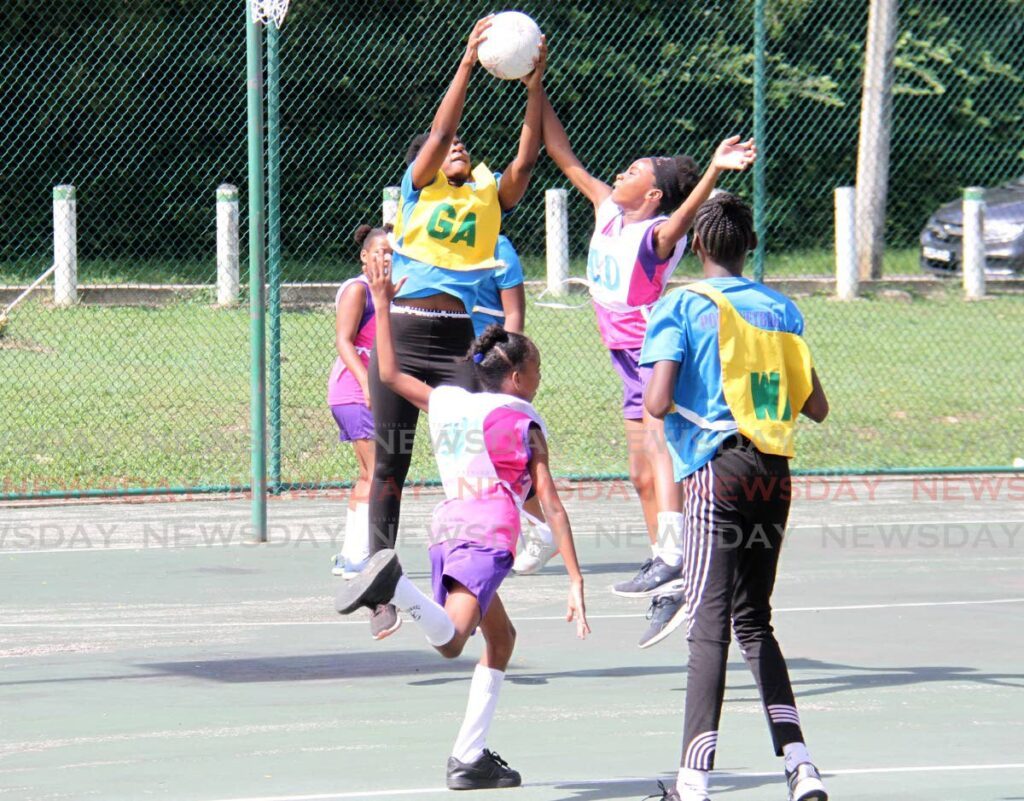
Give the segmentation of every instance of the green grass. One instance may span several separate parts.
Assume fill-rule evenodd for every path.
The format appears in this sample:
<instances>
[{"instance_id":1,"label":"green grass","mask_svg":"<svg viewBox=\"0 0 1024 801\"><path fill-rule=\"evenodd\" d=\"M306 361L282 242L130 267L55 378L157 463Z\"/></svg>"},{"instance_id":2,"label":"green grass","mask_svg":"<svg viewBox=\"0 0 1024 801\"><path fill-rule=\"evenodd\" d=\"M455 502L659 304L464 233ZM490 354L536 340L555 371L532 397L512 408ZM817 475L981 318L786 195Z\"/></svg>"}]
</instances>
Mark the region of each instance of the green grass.
<instances>
[{"instance_id":1,"label":"green grass","mask_svg":"<svg viewBox=\"0 0 1024 801\"><path fill-rule=\"evenodd\" d=\"M0 493L26 490L246 484L249 472L248 311L220 310L195 301L157 309L80 307L59 311L35 301L17 311L0 343L0 474L4 481ZM954 292L925 299L905 295L840 303L821 296L799 298L817 367L831 400L833 413L825 425L802 424L795 468L810 469L1008 465L1024 452L1024 386L1019 353L1024 336L1024 298L1008 296L968 304ZM536 306L531 298L527 327L543 353L543 381L537 403L552 432L555 470L562 474L622 474L626 465L619 385L597 336L591 310L560 311ZM282 476L285 482L343 481L352 478L355 465L348 447L339 444L325 401L325 382L332 360L333 318L327 309L283 315ZM433 462L421 427L411 478L433 477Z\"/></svg>"},{"instance_id":2,"label":"green grass","mask_svg":"<svg viewBox=\"0 0 1024 801\"><path fill-rule=\"evenodd\" d=\"M167 259L138 262L130 260L108 260L82 261L79 265L79 281L84 284L213 284L216 279L216 261L212 258L205 262ZM834 275L834 256L830 249L768 253L766 268L766 277ZM282 265L282 273L284 282L336 282L355 274L357 269L356 261L328 261L310 262L289 260ZM0 265L0 284L20 285L31 282L50 265L27 260ZM920 274L917 248L905 249L891 249L886 252L884 270L887 275ZM531 280L546 279L545 259L541 257L524 256L522 260L526 277ZM679 268L678 275L699 275L699 266L692 254L688 252ZM570 272L572 276L585 276L587 260L579 258L571 261ZM243 274L247 265L242 264Z\"/></svg>"}]
</instances>

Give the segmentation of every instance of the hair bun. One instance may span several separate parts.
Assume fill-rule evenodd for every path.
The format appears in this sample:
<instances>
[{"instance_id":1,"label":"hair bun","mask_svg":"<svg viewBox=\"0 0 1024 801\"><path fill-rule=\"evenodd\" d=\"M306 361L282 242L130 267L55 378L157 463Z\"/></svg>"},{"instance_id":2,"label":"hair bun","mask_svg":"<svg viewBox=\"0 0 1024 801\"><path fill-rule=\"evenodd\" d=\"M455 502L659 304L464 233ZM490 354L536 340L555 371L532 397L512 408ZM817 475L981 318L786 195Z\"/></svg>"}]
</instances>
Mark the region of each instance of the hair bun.
<instances>
[{"instance_id":1,"label":"hair bun","mask_svg":"<svg viewBox=\"0 0 1024 801\"><path fill-rule=\"evenodd\" d=\"M362 248L366 239L373 229L373 227L367 224L360 224L353 232L353 238L357 245Z\"/></svg>"}]
</instances>

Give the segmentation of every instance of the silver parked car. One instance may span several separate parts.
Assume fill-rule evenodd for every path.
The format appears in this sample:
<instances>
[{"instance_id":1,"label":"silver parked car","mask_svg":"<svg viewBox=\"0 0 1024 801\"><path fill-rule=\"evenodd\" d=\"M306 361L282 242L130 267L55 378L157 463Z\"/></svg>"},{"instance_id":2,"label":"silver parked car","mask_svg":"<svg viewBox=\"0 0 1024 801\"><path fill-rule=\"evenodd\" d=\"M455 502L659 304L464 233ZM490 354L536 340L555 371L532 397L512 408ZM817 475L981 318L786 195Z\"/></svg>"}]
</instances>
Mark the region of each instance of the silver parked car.
<instances>
[{"instance_id":1,"label":"silver parked car","mask_svg":"<svg viewBox=\"0 0 1024 801\"><path fill-rule=\"evenodd\" d=\"M986 255L986 273L991 277L1024 275L1024 175L1012 182L985 190L984 195L986 206L984 225L984 238ZM963 229L962 199L941 206L930 218L920 235L921 252L920 263L924 271L941 275L951 275L960 273Z\"/></svg>"}]
</instances>

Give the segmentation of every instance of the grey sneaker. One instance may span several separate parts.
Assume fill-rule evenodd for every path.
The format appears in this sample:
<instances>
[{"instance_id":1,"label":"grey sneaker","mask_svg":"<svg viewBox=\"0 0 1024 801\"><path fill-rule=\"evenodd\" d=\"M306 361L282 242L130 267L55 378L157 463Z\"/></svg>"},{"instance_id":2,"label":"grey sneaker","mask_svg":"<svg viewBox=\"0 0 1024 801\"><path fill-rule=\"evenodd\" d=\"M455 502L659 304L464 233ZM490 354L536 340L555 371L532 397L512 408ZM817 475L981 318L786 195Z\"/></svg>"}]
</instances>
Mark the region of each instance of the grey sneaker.
<instances>
[{"instance_id":1,"label":"grey sneaker","mask_svg":"<svg viewBox=\"0 0 1024 801\"><path fill-rule=\"evenodd\" d=\"M669 566L659 557L644 563L635 577L628 581L613 585L613 593L623 597L648 597L675 589L673 583L681 580L682 566L676 567Z\"/></svg>"},{"instance_id":2,"label":"grey sneaker","mask_svg":"<svg viewBox=\"0 0 1024 801\"><path fill-rule=\"evenodd\" d=\"M667 637L686 620L685 599L683 593L677 593L657 596L653 599L647 616L650 621L650 625L639 641L638 645L641 649L650 647L660 642Z\"/></svg>"},{"instance_id":3,"label":"grey sneaker","mask_svg":"<svg viewBox=\"0 0 1024 801\"><path fill-rule=\"evenodd\" d=\"M392 603L377 605L371 613L370 626L371 634L375 640L382 640L395 632L402 626L402 620L396 608Z\"/></svg>"},{"instance_id":4,"label":"grey sneaker","mask_svg":"<svg viewBox=\"0 0 1024 801\"><path fill-rule=\"evenodd\" d=\"M342 585L337 591L335 597L335 608L340 614L347 615L361 607L373 609L379 605L389 603L394 595L395 588L403 572L395 550L385 549L373 554L364 570Z\"/></svg>"},{"instance_id":5,"label":"grey sneaker","mask_svg":"<svg viewBox=\"0 0 1024 801\"><path fill-rule=\"evenodd\" d=\"M786 776L789 792L789 801L827 801L828 796L821 779L818 769L810 762L800 763L793 771L787 771Z\"/></svg>"}]
</instances>

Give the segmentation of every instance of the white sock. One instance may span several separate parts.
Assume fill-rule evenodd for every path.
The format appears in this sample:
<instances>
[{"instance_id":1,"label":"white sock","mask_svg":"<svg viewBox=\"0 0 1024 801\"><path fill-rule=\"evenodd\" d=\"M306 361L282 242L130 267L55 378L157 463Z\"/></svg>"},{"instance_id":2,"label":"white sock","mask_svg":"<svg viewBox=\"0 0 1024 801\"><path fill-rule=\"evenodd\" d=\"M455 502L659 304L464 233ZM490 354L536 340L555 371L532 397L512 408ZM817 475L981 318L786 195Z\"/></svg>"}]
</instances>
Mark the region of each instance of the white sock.
<instances>
[{"instance_id":1,"label":"white sock","mask_svg":"<svg viewBox=\"0 0 1024 801\"><path fill-rule=\"evenodd\" d=\"M708 797L709 777L709 772L705 771L686 768L680 768L677 778L676 788L681 801L703 801Z\"/></svg>"},{"instance_id":2,"label":"white sock","mask_svg":"<svg viewBox=\"0 0 1024 801\"><path fill-rule=\"evenodd\" d=\"M659 549L658 544L655 542L650 544L651 549L652 559L658 558L659 554Z\"/></svg>"},{"instance_id":3,"label":"white sock","mask_svg":"<svg viewBox=\"0 0 1024 801\"><path fill-rule=\"evenodd\" d=\"M342 554L346 561L353 564L357 564L369 558L369 526L368 513L369 507L367 503L356 504L355 510L349 508L346 520L346 528L344 541L342 549Z\"/></svg>"},{"instance_id":4,"label":"white sock","mask_svg":"<svg viewBox=\"0 0 1024 801\"><path fill-rule=\"evenodd\" d=\"M659 512L657 516L658 520L658 548L661 559L670 566L677 567L683 563L683 538L684 514L676 512Z\"/></svg>"},{"instance_id":5,"label":"white sock","mask_svg":"<svg viewBox=\"0 0 1024 801\"><path fill-rule=\"evenodd\" d=\"M434 646L441 646L451 641L455 634L454 626L443 607L419 590L404 574L399 579L391 602L408 615L422 628L428 642Z\"/></svg>"},{"instance_id":6,"label":"white sock","mask_svg":"<svg viewBox=\"0 0 1024 801\"><path fill-rule=\"evenodd\" d=\"M478 664L475 669L471 683L465 716L452 751L452 756L464 763L473 762L480 756L486 744L486 738L494 714L505 673Z\"/></svg>"},{"instance_id":7,"label":"white sock","mask_svg":"<svg viewBox=\"0 0 1024 801\"><path fill-rule=\"evenodd\" d=\"M811 758L805 744L801 742L792 742L784 745L783 748L785 763L785 768L787 772L792 772L800 764L807 762L811 762Z\"/></svg>"}]
</instances>

